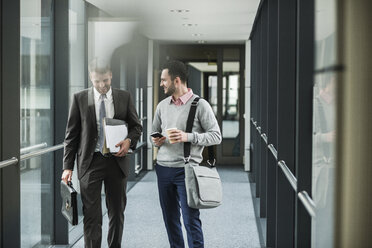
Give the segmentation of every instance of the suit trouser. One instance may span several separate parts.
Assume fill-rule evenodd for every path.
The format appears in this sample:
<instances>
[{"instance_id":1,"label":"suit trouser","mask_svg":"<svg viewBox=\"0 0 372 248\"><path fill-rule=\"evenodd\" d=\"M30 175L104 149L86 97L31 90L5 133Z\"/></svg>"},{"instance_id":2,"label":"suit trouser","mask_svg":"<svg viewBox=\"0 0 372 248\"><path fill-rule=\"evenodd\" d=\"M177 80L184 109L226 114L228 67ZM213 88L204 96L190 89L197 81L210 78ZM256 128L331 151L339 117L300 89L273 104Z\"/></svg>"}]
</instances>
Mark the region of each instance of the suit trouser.
<instances>
[{"instance_id":1,"label":"suit trouser","mask_svg":"<svg viewBox=\"0 0 372 248\"><path fill-rule=\"evenodd\" d=\"M157 174L160 203L167 232L170 245L171 248L184 248L184 242L180 218L180 207L182 210L182 216L187 235L188 244L189 248L200 248L204 247L202 224L200 218L200 213L198 209L190 208L187 203L187 198L185 186L185 175L184 168L173 168L162 166L157 164L155 168Z\"/></svg>"},{"instance_id":2,"label":"suit trouser","mask_svg":"<svg viewBox=\"0 0 372 248\"><path fill-rule=\"evenodd\" d=\"M114 157L104 157L99 153L95 153L88 171L80 180L81 195L83 206L84 222L84 235L85 247L90 248L101 247L102 231L102 221L101 194L102 184L104 182L106 199L106 205L108 210L109 226L107 241L110 248L117 248L121 247L121 243L123 231L124 217L124 211L126 204L126 190L127 178L123 173L116 161Z\"/></svg>"}]
</instances>

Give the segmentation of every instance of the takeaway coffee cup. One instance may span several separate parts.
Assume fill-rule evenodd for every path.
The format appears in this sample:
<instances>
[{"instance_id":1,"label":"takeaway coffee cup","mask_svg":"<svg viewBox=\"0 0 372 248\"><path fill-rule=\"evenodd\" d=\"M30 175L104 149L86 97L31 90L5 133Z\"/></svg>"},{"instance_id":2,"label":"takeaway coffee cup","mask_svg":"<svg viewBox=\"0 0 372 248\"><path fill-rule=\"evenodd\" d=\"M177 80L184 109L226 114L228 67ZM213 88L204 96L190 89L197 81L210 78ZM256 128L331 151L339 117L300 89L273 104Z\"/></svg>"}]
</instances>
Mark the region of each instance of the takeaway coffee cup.
<instances>
[{"instance_id":1,"label":"takeaway coffee cup","mask_svg":"<svg viewBox=\"0 0 372 248\"><path fill-rule=\"evenodd\" d=\"M177 141L170 138L170 134L177 130L177 128L169 128L167 129L166 130L166 131L170 144L172 144L176 142Z\"/></svg>"}]
</instances>

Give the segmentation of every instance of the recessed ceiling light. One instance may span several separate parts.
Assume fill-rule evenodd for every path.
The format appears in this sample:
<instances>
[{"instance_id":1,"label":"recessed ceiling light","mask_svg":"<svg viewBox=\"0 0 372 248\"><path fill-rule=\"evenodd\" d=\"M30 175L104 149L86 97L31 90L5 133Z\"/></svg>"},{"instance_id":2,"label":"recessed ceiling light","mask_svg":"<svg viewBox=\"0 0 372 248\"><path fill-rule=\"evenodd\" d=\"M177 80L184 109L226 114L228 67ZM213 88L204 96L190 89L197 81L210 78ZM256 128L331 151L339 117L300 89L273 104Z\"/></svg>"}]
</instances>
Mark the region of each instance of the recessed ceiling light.
<instances>
[{"instance_id":1,"label":"recessed ceiling light","mask_svg":"<svg viewBox=\"0 0 372 248\"><path fill-rule=\"evenodd\" d=\"M203 35L199 33L195 33L193 34L192 35L192 36L197 37L201 36Z\"/></svg>"},{"instance_id":2,"label":"recessed ceiling light","mask_svg":"<svg viewBox=\"0 0 372 248\"><path fill-rule=\"evenodd\" d=\"M187 13L191 11L187 9L173 9L169 11L172 11L170 12L181 13Z\"/></svg>"},{"instance_id":3,"label":"recessed ceiling light","mask_svg":"<svg viewBox=\"0 0 372 248\"><path fill-rule=\"evenodd\" d=\"M198 40L197 43L202 44L207 43L203 40Z\"/></svg>"},{"instance_id":4,"label":"recessed ceiling light","mask_svg":"<svg viewBox=\"0 0 372 248\"><path fill-rule=\"evenodd\" d=\"M197 26L197 24L185 23L181 25L184 25L182 26L188 27Z\"/></svg>"}]
</instances>

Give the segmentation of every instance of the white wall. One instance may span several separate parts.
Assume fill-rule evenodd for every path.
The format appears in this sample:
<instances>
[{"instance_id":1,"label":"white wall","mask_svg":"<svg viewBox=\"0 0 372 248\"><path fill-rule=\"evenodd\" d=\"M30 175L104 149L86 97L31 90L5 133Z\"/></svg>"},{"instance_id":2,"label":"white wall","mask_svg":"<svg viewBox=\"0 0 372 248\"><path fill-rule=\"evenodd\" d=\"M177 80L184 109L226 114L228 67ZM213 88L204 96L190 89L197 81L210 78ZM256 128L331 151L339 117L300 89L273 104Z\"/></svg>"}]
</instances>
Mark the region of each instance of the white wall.
<instances>
[{"instance_id":1,"label":"white wall","mask_svg":"<svg viewBox=\"0 0 372 248\"><path fill-rule=\"evenodd\" d=\"M246 51L245 58L245 115L244 113L245 121L245 137L244 158L244 165L245 171L250 171L250 157L249 152L251 139L250 134L250 130L251 108L250 104L251 98L251 50L251 43L249 39L245 44L245 53Z\"/></svg>"},{"instance_id":2,"label":"white wall","mask_svg":"<svg viewBox=\"0 0 372 248\"><path fill-rule=\"evenodd\" d=\"M111 21L106 19L104 20L92 20L88 22L88 61L92 60L93 58L98 57L109 61L115 49L123 45L128 43L132 40L133 36L138 24L136 21Z\"/></svg>"},{"instance_id":3,"label":"white wall","mask_svg":"<svg viewBox=\"0 0 372 248\"><path fill-rule=\"evenodd\" d=\"M148 62L147 83L147 129L150 134L152 130L152 122L153 116L152 118L153 108L153 70L154 68L153 63L154 45L152 40L148 40ZM148 170L152 170L153 168L153 152L152 145L148 139L147 141L147 160ZM150 135L146 135L147 138Z\"/></svg>"}]
</instances>

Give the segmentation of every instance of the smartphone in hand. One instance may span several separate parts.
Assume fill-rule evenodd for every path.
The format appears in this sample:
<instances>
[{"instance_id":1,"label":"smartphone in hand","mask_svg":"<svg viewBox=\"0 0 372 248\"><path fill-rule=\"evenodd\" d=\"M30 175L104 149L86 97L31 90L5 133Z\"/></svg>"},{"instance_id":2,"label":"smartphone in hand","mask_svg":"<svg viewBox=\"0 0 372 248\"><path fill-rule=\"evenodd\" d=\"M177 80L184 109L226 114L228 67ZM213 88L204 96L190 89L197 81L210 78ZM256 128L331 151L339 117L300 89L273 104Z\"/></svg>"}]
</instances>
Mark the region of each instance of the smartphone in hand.
<instances>
[{"instance_id":1,"label":"smartphone in hand","mask_svg":"<svg viewBox=\"0 0 372 248\"><path fill-rule=\"evenodd\" d=\"M164 136L160 133L158 132L154 132L150 134L151 137L156 138L161 138Z\"/></svg>"}]
</instances>

